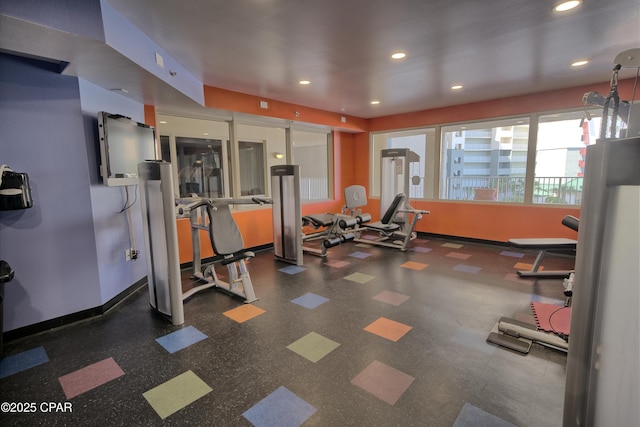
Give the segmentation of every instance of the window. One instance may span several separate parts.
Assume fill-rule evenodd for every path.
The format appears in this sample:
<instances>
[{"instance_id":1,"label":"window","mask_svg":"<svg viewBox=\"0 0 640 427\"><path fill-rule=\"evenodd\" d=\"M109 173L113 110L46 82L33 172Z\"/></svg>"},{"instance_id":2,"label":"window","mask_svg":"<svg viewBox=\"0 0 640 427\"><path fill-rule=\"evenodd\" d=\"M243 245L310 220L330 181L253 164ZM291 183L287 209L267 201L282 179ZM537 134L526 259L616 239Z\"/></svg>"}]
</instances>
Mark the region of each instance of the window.
<instances>
[{"instance_id":1,"label":"window","mask_svg":"<svg viewBox=\"0 0 640 427\"><path fill-rule=\"evenodd\" d=\"M600 133L601 119L601 110L592 110L587 113L582 111L553 114L540 116L538 124L538 131L536 151L535 175L533 191L533 203L580 205L583 180L584 165L587 146L595 143ZM592 120L585 120L588 115Z\"/></svg>"},{"instance_id":2,"label":"window","mask_svg":"<svg viewBox=\"0 0 640 427\"><path fill-rule=\"evenodd\" d=\"M330 142L330 134L323 132L301 131L303 130L292 129L292 163L300 166L300 177L301 201L310 201L327 200L330 196L329 190L330 174L329 164Z\"/></svg>"},{"instance_id":3,"label":"window","mask_svg":"<svg viewBox=\"0 0 640 427\"><path fill-rule=\"evenodd\" d=\"M529 118L518 118L443 127L441 134L441 155L440 198L450 200L475 200L509 202L524 202L524 196L529 130Z\"/></svg>"},{"instance_id":4,"label":"window","mask_svg":"<svg viewBox=\"0 0 640 427\"><path fill-rule=\"evenodd\" d=\"M237 198L258 195L271 196L270 166L292 163L300 165L302 201L328 200L331 195L331 135L326 128L316 127L290 129L287 121L236 114L225 119L216 120L173 116L159 114L157 118L162 159L172 163L174 190L179 197L187 197L194 194L201 197L214 198Z\"/></svg>"},{"instance_id":5,"label":"window","mask_svg":"<svg viewBox=\"0 0 640 427\"><path fill-rule=\"evenodd\" d=\"M222 140L217 140L182 137L175 137L176 144L178 179L178 185L180 197L187 197L194 194L201 197L214 198L224 197L224 188L223 184L224 176L222 164Z\"/></svg>"},{"instance_id":6,"label":"window","mask_svg":"<svg viewBox=\"0 0 640 427\"><path fill-rule=\"evenodd\" d=\"M162 160L172 162L175 192L178 197L188 197L195 194L201 197L216 198L225 197L230 194L229 165L227 159L229 131L227 122L180 117L158 115Z\"/></svg>"},{"instance_id":7,"label":"window","mask_svg":"<svg viewBox=\"0 0 640 427\"><path fill-rule=\"evenodd\" d=\"M409 148L414 154L409 166L411 178L409 191L409 199L433 199L436 186L437 166L435 153L436 149L435 139L436 131L432 128L420 129L373 134L371 155L372 167L371 181L370 185L372 197L380 197L381 180L385 178L381 176L380 166L381 162L380 153L382 149L391 148Z\"/></svg>"},{"instance_id":8,"label":"window","mask_svg":"<svg viewBox=\"0 0 640 427\"><path fill-rule=\"evenodd\" d=\"M266 195L265 178L265 157L264 152L265 150L263 142L256 142L238 141L239 155L239 164L241 196L256 195Z\"/></svg>"},{"instance_id":9,"label":"window","mask_svg":"<svg viewBox=\"0 0 640 427\"><path fill-rule=\"evenodd\" d=\"M270 179L266 179L269 175L271 166L286 163L286 159L277 159L273 153L286 153L286 136L285 129L281 127L274 127L237 123L238 159L234 164L238 164L238 185L241 192L233 197L247 196L261 194L270 196ZM266 155L270 152L274 155Z\"/></svg>"}]
</instances>

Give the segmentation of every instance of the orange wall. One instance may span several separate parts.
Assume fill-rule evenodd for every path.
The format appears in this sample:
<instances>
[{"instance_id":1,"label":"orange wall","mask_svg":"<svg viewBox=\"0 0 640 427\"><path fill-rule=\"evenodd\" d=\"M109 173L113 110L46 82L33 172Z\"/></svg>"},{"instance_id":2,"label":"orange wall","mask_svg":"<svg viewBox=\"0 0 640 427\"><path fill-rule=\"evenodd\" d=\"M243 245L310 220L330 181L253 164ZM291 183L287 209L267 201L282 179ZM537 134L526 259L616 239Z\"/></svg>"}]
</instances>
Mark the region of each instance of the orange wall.
<instances>
[{"instance_id":1,"label":"orange wall","mask_svg":"<svg viewBox=\"0 0 640 427\"><path fill-rule=\"evenodd\" d=\"M267 98L250 95L204 85L205 106L213 108L236 112L251 114L307 123L311 123L329 126L336 129L354 131L363 131L367 129L367 121L364 119L346 115L288 103ZM269 104L267 109L260 108L260 101L265 101ZM341 117L345 118L347 122L341 122Z\"/></svg>"},{"instance_id":2,"label":"orange wall","mask_svg":"<svg viewBox=\"0 0 640 427\"><path fill-rule=\"evenodd\" d=\"M355 184L364 185L369 191L369 144L370 132L443 124L581 107L583 94L594 90L606 96L609 92L609 83L591 85L519 96L369 119L358 118L208 86L204 86L206 107L329 126L337 129L333 139L334 197L331 201L302 205L303 214L325 212L339 212L344 202L342 192L345 187ZM417 226L417 230L422 232L502 242L518 237L576 237L576 233L561 225L562 216L569 214L579 217L579 208L532 205L516 205L476 202L430 201L413 202L416 208L430 211ZM247 247L254 247L273 243L271 207L233 212ZM180 219L178 225L181 264L192 260L191 240L188 220ZM634 81L627 79L619 82L620 99L630 99ZM379 218L379 199L370 198L366 210L375 219ZM145 122L155 125L155 108L145 105ZM202 256L207 257L213 255L207 236L202 236ZM268 101L269 110L259 108L259 101ZM346 117L346 123L342 122L341 117Z\"/></svg>"},{"instance_id":3,"label":"orange wall","mask_svg":"<svg viewBox=\"0 0 640 427\"><path fill-rule=\"evenodd\" d=\"M524 237L559 237L576 238L578 234L561 224L562 217L569 214L580 217L580 207L563 207L534 205L485 203L480 202L428 201L413 202L414 207L431 211L418 224L416 229L421 232L503 242L511 238ZM586 92L595 91L606 96L609 92L609 83L592 85L565 89L456 106L382 117L369 120L369 128L370 132L416 127L526 114L537 112L567 109L583 106L582 97ZM369 188L369 131L355 136L354 158L362 159L356 178L357 183ZM619 82L620 99L632 99L633 79L627 79ZM379 200L371 198L367 208L374 218L379 217Z\"/></svg>"},{"instance_id":4,"label":"orange wall","mask_svg":"<svg viewBox=\"0 0 640 427\"><path fill-rule=\"evenodd\" d=\"M509 116L515 116L537 112L559 110L579 107L583 106L582 97L587 92L594 91L606 96L610 93L609 83L596 84L525 95L467 104L381 117L369 120L369 131L374 132L386 130L399 129L430 125L442 124ZM631 99L633 91L633 78L619 81L618 89L621 99Z\"/></svg>"}]
</instances>

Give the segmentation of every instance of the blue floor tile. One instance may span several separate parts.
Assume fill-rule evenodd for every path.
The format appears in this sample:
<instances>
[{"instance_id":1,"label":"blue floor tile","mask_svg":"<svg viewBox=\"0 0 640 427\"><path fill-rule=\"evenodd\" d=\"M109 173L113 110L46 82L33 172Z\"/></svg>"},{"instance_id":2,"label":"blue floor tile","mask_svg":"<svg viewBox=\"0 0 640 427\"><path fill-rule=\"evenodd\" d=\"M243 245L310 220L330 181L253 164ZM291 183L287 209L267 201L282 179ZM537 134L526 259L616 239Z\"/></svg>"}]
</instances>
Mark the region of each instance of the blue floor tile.
<instances>
[{"instance_id":1,"label":"blue floor tile","mask_svg":"<svg viewBox=\"0 0 640 427\"><path fill-rule=\"evenodd\" d=\"M252 407L242 415L256 427L276 426L281 427L298 427L316 412L316 408L311 405L286 388L281 386L275 391Z\"/></svg>"},{"instance_id":2,"label":"blue floor tile","mask_svg":"<svg viewBox=\"0 0 640 427\"><path fill-rule=\"evenodd\" d=\"M427 253L433 250L430 248L418 246L416 246L411 249L411 250L415 252L422 253Z\"/></svg>"},{"instance_id":3,"label":"blue floor tile","mask_svg":"<svg viewBox=\"0 0 640 427\"><path fill-rule=\"evenodd\" d=\"M454 422L453 427L515 427L515 425L468 403L465 403L455 422Z\"/></svg>"},{"instance_id":4,"label":"blue floor tile","mask_svg":"<svg viewBox=\"0 0 640 427\"><path fill-rule=\"evenodd\" d=\"M191 325L187 327L179 330L156 339L156 341L166 349L170 353L174 353L207 338L207 335L206 335Z\"/></svg>"},{"instance_id":5,"label":"blue floor tile","mask_svg":"<svg viewBox=\"0 0 640 427\"><path fill-rule=\"evenodd\" d=\"M296 304L300 305L309 309L313 309L330 300L329 299L312 293L308 293L290 301Z\"/></svg>"},{"instance_id":6,"label":"blue floor tile","mask_svg":"<svg viewBox=\"0 0 640 427\"><path fill-rule=\"evenodd\" d=\"M505 256L517 258L523 258L525 254L524 253L508 251L503 251L499 253L501 254L499 255Z\"/></svg>"},{"instance_id":7,"label":"blue floor tile","mask_svg":"<svg viewBox=\"0 0 640 427\"><path fill-rule=\"evenodd\" d=\"M482 270L480 267L471 266L462 264L457 264L453 269L453 270L467 273L476 274Z\"/></svg>"},{"instance_id":8,"label":"blue floor tile","mask_svg":"<svg viewBox=\"0 0 640 427\"><path fill-rule=\"evenodd\" d=\"M31 350L16 354L17 355L8 356L0 360L0 378L4 378L14 374L28 369L45 363L49 361L48 357L43 347L38 347Z\"/></svg>"},{"instance_id":9,"label":"blue floor tile","mask_svg":"<svg viewBox=\"0 0 640 427\"><path fill-rule=\"evenodd\" d=\"M293 265L279 269L279 271L292 275L299 273L306 270L304 267Z\"/></svg>"},{"instance_id":10,"label":"blue floor tile","mask_svg":"<svg viewBox=\"0 0 640 427\"><path fill-rule=\"evenodd\" d=\"M367 252L356 251L349 254L349 256L357 258L364 259L368 257L372 256L372 254Z\"/></svg>"}]
</instances>

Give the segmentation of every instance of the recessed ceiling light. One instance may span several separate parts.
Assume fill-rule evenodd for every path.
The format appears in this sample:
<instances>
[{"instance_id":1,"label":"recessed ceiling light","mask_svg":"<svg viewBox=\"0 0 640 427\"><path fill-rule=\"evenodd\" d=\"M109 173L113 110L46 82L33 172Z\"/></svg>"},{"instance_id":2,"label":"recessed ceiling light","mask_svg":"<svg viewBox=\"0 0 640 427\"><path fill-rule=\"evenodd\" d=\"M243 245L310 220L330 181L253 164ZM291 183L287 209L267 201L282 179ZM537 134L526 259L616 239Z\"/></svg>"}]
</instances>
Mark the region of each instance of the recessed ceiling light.
<instances>
[{"instance_id":1,"label":"recessed ceiling light","mask_svg":"<svg viewBox=\"0 0 640 427\"><path fill-rule=\"evenodd\" d=\"M392 60L393 59L402 59L406 57L406 53L402 52L396 52L391 55Z\"/></svg>"},{"instance_id":2,"label":"recessed ceiling light","mask_svg":"<svg viewBox=\"0 0 640 427\"><path fill-rule=\"evenodd\" d=\"M161 124L167 124L167 121L162 120L158 122Z\"/></svg>"},{"instance_id":3,"label":"recessed ceiling light","mask_svg":"<svg viewBox=\"0 0 640 427\"><path fill-rule=\"evenodd\" d=\"M451 86L451 89L454 90L459 90L463 88L463 86L458 84L456 85Z\"/></svg>"},{"instance_id":4,"label":"recessed ceiling light","mask_svg":"<svg viewBox=\"0 0 640 427\"><path fill-rule=\"evenodd\" d=\"M574 62L570 65L573 67L579 67L587 64L589 62L586 60L579 60Z\"/></svg>"},{"instance_id":5,"label":"recessed ceiling light","mask_svg":"<svg viewBox=\"0 0 640 427\"><path fill-rule=\"evenodd\" d=\"M210 133L205 133L207 132L203 133L204 136L208 136L209 134Z\"/></svg>"},{"instance_id":6,"label":"recessed ceiling light","mask_svg":"<svg viewBox=\"0 0 640 427\"><path fill-rule=\"evenodd\" d=\"M300 80L299 83L301 85L309 85L311 82L308 80Z\"/></svg>"},{"instance_id":7,"label":"recessed ceiling light","mask_svg":"<svg viewBox=\"0 0 640 427\"><path fill-rule=\"evenodd\" d=\"M372 106L373 105L377 105L380 104L380 101L376 100L375 100L371 101Z\"/></svg>"},{"instance_id":8,"label":"recessed ceiling light","mask_svg":"<svg viewBox=\"0 0 640 427\"><path fill-rule=\"evenodd\" d=\"M581 4L581 0L570 0L568 1L563 1L557 4L554 8L555 11L560 12L564 12L573 9L577 7Z\"/></svg>"}]
</instances>

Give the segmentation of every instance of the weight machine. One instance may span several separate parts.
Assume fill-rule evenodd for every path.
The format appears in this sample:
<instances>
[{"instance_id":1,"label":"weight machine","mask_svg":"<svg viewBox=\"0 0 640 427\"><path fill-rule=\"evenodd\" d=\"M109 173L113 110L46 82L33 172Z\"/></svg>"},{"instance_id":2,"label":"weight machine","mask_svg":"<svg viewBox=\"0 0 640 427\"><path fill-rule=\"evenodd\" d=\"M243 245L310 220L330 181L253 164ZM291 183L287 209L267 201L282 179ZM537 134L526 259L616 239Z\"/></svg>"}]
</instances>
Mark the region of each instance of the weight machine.
<instances>
[{"instance_id":1,"label":"weight machine","mask_svg":"<svg viewBox=\"0 0 640 427\"><path fill-rule=\"evenodd\" d=\"M163 161L147 161L138 164L138 169L141 204L147 261L150 304L154 311L170 319L173 325L180 325L184 323L184 310L183 301L200 291L213 287L244 298L249 303L256 300L251 281L244 261L254 256L252 252L244 251L242 237L230 212L229 205L243 203L265 203L269 201L260 199L198 199L179 208L181 214L189 214L192 225L192 239L194 251L194 276L205 283L183 292L179 258L176 219L176 202L174 195L171 164ZM203 229L208 231L212 246L219 260L208 266L201 274L200 233ZM213 265L219 263L227 267L229 274L229 282L224 282L218 279Z\"/></svg>"},{"instance_id":2,"label":"weight machine","mask_svg":"<svg viewBox=\"0 0 640 427\"><path fill-rule=\"evenodd\" d=\"M640 157L640 105L629 103L626 138L617 139L612 126L610 136L605 133L595 144L587 147L580 222L575 270L576 288L574 292L571 322L571 343L567 358L563 426L639 425L640 417L638 406L640 399L640 270L637 265L640 258L640 170L637 164ZM607 119L609 102L614 101L613 121L617 120L615 107L618 103L618 116L623 104L617 102L617 71L621 68L636 68L636 82L640 74L640 47L622 52L615 57L610 97L606 97L603 112L603 122Z\"/></svg>"},{"instance_id":3,"label":"weight machine","mask_svg":"<svg viewBox=\"0 0 640 427\"><path fill-rule=\"evenodd\" d=\"M362 213L361 207L367 205L366 192L363 186L357 185L352 185L344 189L345 205L342 209L341 213L331 213L307 215L302 218L303 225L310 224L317 229L318 225L326 228L323 231L315 233L303 235L303 242L306 242L323 238L320 249L318 249L303 245L303 251L312 254L324 257L329 249L343 243L355 240L356 236L360 227L372 220L370 214Z\"/></svg>"},{"instance_id":4,"label":"weight machine","mask_svg":"<svg viewBox=\"0 0 640 427\"><path fill-rule=\"evenodd\" d=\"M241 204L259 204L272 203L269 199L254 197L248 199L215 199L197 198L179 207L177 212L181 215L189 215L191 231L193 258L192 277L203 283L194 287L183 293L183 300L200 291L212 287L242 298L247 303L251 303L257 300L245 261L256 256L253 252L244 250L244 243L239 230L231 214L229 206ZM220 258L206 265L203 270L200 245L201 241L201 230L207 232L214 252ZM223 281L217 276L215 268L217 264L227 267L228 277L228 282Z\"/></svg>"},{"instance_id":5,"label":"weight machine","mask_svg":"<svg viewBox=\"0 0 640 427\"><path fill-rule=\"evenodd\" d=\"M147 277L151 308L160 314L169 318L174 325L180 325L184 323L184 314L175 209L175 203L171 167L171 163L160 161L147 161L138 164L138 169L141 209L143 217L143 224L148 273Z\"/></svg>"},{"instance_id":6,"label":"weight machine","mask_svg":"<svg viewBox=\"0 0 640 427\"><path fill-rule=\"evenodd\" d=\"M614 65L610 82L610 92L606 97L596 92L588 92L584 94L583 101L585 105L591 104L603 107L603 113L600 134L600 140L618 138L617 131L618 119L627 126L626 132L620 132L620 137L635 137L640 136L640 105L625 101L620 100L618 92L618 75L620 70L624 68L634 68L638 70L637 79L640 72L640 48L634 48L619 53L614 59ZM585 118L590 119L587 113ZM611 107L611 114L608 113Z\"/></svg>"},{"instance_id":7,"label":"weight machine","mask_svg":"<svg viewBox=\"0 0 640 427\"><path fill-rule=\"evenodd\" d=\"M276 259L300 266L303 264L302 234L301 200L300 193L300 182L299 165L277 165L271 167L271 187L273 202L272 216L273 220L274 255Z\"/></svg>"},{"instance_id":8,"label":"weight machine","mask_svg":"<svg viewBox=\"0 0 640 427\"><path fill-rule=\"evenodd\" d=\"M299 165L278 165L271 167L271 186L273 198L273 218L274 252L276 259L300 266L303 264L303 254L307 253L318 256L325 257L329 248L355 239L356 234L354 229L370 221L372 216L361 212L360 207L366 205L366 195L362 186L352 186L345 189L346 204L341 213L327 213L302 216L301 209ZM307 234L303 234L302 226L311 226L317 231ZM304 244L322 239L319 248Z\"/></svg>"},{"instance_id":9,"label":"weight machine","mask_svg":"<svg viewBox=\"0 0 640 427\"><path fill-rule=\"evenodd\" d=\"M381 149L381 160L380 213L385 212L380 221L366 224L358 231L364 232L368 231L378 233L378 238L371 240L360 237L354 240L359 242L395 248L406 251L411 240L415 239L417 234L414 230L417 223L426 214L430 211L416 209L411 206L408 196L411 182L410 171L410 164L419 161L419 155L407 148L398 149Z\"/></svg>"}]
</instances>

